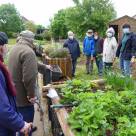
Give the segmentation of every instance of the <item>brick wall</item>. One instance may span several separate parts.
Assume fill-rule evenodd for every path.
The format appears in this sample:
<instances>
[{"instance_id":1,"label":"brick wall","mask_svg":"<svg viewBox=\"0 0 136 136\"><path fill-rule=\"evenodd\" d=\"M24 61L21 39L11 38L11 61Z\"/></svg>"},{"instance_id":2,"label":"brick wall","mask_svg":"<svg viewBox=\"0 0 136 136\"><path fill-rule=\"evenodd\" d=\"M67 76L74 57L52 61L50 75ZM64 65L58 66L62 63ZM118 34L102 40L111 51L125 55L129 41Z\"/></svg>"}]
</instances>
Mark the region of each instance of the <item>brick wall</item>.
<instances>
[{"instance_id":1,"label":"brick wall","mask_svg":"<svg viewBox=\"0 0 136 136\"><path fill-rule=\"evenodd\" d=\"M122 36L122 27L125 23L130 24L131 28L131 31L136 33L136 19L130 18L132 17L124 16L124 17L117 20L113 21L110 23L108 24L111 25L118 25L118 36L119 42Z\"/></svg>"}]
</instances>

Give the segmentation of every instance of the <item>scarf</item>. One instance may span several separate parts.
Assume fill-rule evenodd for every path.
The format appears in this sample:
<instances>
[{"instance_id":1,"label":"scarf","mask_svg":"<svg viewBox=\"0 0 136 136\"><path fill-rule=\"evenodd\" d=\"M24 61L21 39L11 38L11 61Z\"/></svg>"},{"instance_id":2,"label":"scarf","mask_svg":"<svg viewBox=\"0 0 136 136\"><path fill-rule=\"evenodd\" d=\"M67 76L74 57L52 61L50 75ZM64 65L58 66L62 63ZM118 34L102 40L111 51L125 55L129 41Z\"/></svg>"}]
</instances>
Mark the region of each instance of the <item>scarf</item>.
<instances>
[{"instance_id":1,"label":"scarf","mask_svg":"<svg viewBox=\"0 0 136 136\"><path fill-rule=\"evenodd\" d=\"M0 68L2 72L4 75L6 83L7 88L9 92L12 96L16 96L16 90L14 84L13 84L11 76L6 67L3 63L3 58L0 54Z\"/></svg>"}]
</instances>

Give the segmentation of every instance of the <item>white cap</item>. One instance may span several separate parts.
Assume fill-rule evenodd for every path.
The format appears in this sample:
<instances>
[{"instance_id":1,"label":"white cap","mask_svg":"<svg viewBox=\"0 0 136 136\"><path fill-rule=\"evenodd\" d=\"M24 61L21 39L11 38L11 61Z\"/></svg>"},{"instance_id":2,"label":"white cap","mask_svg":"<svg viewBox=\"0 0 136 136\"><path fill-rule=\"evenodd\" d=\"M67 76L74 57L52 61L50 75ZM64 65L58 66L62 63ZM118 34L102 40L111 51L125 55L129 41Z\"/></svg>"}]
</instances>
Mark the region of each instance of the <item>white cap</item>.
<instances>
[{"instance_id":1,"label":"white cap","mask_svg":"<svg viewBox=\"0 0 136 136\"><path fill-rule=\"evenodd\" d=\"M75 34L71 31L68 31L68 36L73 36Z\"/></svg>"},{"instance_id":2,"label":"white cap","mask_svg":"<svg viewBox=\"0 0 136 136\"><path fill-rule=\"evenodd\" d=\"M107 29L106 33L110 32L111 33L114 35L115 33L114 29L111 27Z\"/></svg>"}]
</instances>

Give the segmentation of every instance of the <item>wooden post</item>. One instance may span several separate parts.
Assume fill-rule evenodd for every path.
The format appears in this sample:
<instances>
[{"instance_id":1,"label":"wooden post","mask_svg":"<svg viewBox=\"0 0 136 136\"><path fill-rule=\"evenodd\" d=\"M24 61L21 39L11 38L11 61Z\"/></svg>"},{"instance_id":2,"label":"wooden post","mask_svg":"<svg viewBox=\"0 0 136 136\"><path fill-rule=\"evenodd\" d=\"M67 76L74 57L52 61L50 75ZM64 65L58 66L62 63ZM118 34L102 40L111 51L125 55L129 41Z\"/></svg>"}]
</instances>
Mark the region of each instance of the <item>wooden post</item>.
<instances>
[{"instance_id":1,"label":"wooden post","mask_svg":"<svg viewBox=\"0 0 136 136\"><path fill-rule=\"evenodd\" d=\"M59 122L65 136L74 136L73 132L71 131L70 127L67 122L68 114L65 108L61 108L59 109L55 109L55 111L57 115ZM58 96L57 98L53 98L52 101L53 104L60 104L60 99Z\"/></svg>"}]
</instances>

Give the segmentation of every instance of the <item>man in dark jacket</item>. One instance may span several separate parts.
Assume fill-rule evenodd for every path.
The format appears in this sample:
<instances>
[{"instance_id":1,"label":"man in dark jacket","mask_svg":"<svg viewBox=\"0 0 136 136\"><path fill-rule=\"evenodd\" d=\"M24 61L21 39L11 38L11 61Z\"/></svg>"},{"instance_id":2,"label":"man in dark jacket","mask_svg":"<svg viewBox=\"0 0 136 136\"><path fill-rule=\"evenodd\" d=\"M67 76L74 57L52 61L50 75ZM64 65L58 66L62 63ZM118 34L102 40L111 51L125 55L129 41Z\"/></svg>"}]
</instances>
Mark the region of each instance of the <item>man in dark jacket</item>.
<instances>
[{"instance_id":1,"label":"man in dark jacket","mask_svg":"<svg viewBox=\"0 0 136 136\"><path fill-rule=\"evenodd\" d=\"M95 46L94 47L94 56L98 70L99 77L100 76L102 76L103 70L103 63L102 58L103 54L102 56L103 50L103 44L104 40L101 38L99 36L98 32L95 32L94 35Z\"/></svg>"},{"instance_id":2,"label":"man in dark jacket","mask_svg":"<svg viewBox=\"0 0 136 136\"><path fill-rule=\"evenodd\" d=\"M80 57L80 50L79 43L74 37L74 33L71 31L69 31L68 34L68 38L65 42L63 46L63 47L68 48L71 56L72 62L72 75L74 78L75 74L75 71L77 62L77 58Z\"/></svg>"},{"instance_id":3,"label":"man in dark jacket","mask_svg":"<svg viewBox=\"0 0 136 136\"><path fill-rule=\"evenodd\" d=\"M25 133L27 133L31 127L31 123L27 123L23 121L23 117L18 113L16 106L15 98L16 94L16 92L15 88L11 79L11 77L6 67L3 63L3 56L7 55L6 54L6 47L5 43L6 45L8 41L7 35L3 32L0 32L0 136L16 136L16 132L19 131Z\"/></svg>"},{"instance_id":4,"label":"man in dark jacket","mask_svg":"<svg viewBox=\"0 0 136 136\"><path fill-rule=\"evenodd\" d=\"M94 52L94 45L95 45L94 41L93 30L89 29L86 34L86 37L84 38L83 45L83 52L85 56L86 54L86 68L87 74L92 73L93 69L93 64L94 56L93 58Z\"/></svg>"},{"instance_id":5,"label":"man in dark jacket","mask_svg":"<svg viewBox=\"0 0 136 136\"><path fill-rule=\"evenodd\" d=\"M120 67L122 71L122 74L126 76L130 76L131 72L131 60L133 60L135 58L136 54L136 35L135 37L134 33L130 32L130 28L131 28L129 24L124 24L122 28L123 28L123 36L117 50L116 55L116 56L120 58Z\"/></svg>"}]
</instances>

